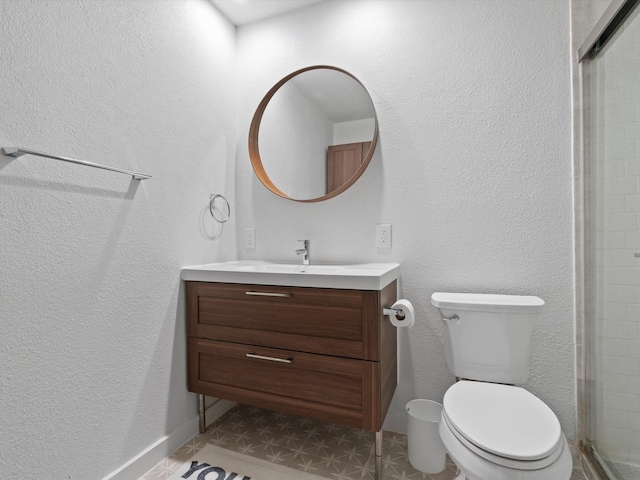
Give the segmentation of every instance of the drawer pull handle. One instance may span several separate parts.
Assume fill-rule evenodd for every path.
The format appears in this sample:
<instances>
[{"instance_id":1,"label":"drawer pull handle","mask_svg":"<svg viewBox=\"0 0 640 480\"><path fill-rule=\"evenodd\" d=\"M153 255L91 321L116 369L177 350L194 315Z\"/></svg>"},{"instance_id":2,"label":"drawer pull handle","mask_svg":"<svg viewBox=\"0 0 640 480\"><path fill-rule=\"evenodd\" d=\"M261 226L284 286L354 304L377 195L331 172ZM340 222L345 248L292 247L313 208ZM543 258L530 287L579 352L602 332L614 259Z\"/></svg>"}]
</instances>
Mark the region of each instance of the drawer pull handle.
<instances>
[{"instance_id":1,"label":"drawer pull handle","mask_svg":"<svg viewBox=\"0 0 640 480\"><path fill-rule=\"evenodd\" d=\"M291 297L291 294L285 293L262 292L251 291L248 291L247 290L246 295L260 296L275 297Z\"/></svg>"},{"instance_id":2,"label":"drawer pull handle","mask_svg":"<svg viewBox=\"0 0 640 480\"><path fill-rule=\"evenodd\" d=\"M251 358L278 362L285 363L292 363L292 358L286 358L286 359L274 357L264 356L251 353L246 353L246 357Z\"/></svg>"}]
</instances>

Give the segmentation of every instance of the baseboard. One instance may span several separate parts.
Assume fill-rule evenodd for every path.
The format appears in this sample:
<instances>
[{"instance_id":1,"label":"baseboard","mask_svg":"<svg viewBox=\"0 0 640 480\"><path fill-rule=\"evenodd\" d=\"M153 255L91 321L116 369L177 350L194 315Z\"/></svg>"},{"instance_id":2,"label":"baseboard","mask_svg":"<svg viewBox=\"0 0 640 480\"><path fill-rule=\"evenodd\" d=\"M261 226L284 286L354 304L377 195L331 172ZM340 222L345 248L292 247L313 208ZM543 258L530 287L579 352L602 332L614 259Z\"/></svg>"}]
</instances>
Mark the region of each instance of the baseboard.
<instances>
[{"instance_id":1,"label":"baseboard","mask_svg":"<svg viewBox=\"0 0 640 480\"><path fill-rule=\"evenodd\" d=\"M192 438L199 433L199 418L196 416L181 426L176 429L168 435L162 437L153 444L130 460L125 464L110 474L103 478L103 480L129 480L138 479L172 453L186 443ZM226 400L219 399L214 403L206 408L206 414L207 426L213 422L233 407L236 403Z\"/></svg>"},{"instance_id":2,"label":"baseboard","mask_svg":"<svg viewBox=\"0 0 640 480\"><path fill-rule=\"evenodd\" d=\"M218 399L216 402L206 407L205 414L206 426L208 427L210 425L232 408L236 405L236 403L228 400Z\"/></svg>"},{"instance_id":3,"label":"baseboard","mask_svg":"<svg viewBox=\"0 0 640 480\"><path fill-rule=\"evenodd\" d=\"M402 434L407 435L407 420L405 412L398 413L394 413L388 412L383 425L383 430Z\"/></svg>"}]
</instances>

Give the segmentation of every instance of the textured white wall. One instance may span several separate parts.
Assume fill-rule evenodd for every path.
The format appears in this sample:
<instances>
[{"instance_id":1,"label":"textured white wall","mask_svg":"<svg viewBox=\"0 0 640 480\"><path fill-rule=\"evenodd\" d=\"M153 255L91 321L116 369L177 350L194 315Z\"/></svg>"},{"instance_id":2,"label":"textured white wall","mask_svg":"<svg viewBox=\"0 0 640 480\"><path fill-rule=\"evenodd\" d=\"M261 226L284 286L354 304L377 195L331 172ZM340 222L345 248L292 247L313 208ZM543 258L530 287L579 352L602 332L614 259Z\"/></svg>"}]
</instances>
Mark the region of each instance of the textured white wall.
<instances>
[{"instance_id":1,"label":"textured white wall","mask_svg":"<svg viewBox=\"0 0 640 480\"><path fill-rule=\"evenodd\" d=\"M333 145L361 142L369 142L372 140L375 130L375 118L371 118L369 119L357 120L346 122L338 123L334 125L333 134Z\"/></svg>"},{"instance_id":2,"label":"textured white wall","mask_svg":"<svg viewBox=\"0 0 640 480\"><path fill-rule=\"evenodd\" d=\"M99 479L196 416L196 397L186 391L184 315L179 275L181 266L235 257L235 230L233 218L222 232L203 216L210 192L224 193L233 198L236 139L235 30L206 0L107 0L1 0L0 13L0 146L16 145L140 171L154 177L138 184L127 176L30 156L15 160L0 156L0 427L1 437L0 478L19 472L20 478Z\"/></svg>"},{"instance_id":3,"label":"textured white wall","mask_svg":"<svg viewBox=\"0 0 640 480\"><path fill-rule=\"evenodd\" d=\"M291 197L304 199L320 197L326 194L326 152L333 134L333 123L312 99L293 82L289 82L278 90L269 103L260 122L267 128L260 129L259 146L261 159L268 176L283 192Z\"/></svg>"},{"instance_id":4,"label":"textured white wall","mask_svg":"<svg viewBox=\"0 0 640 480\"><path fill-rule=\"evenodd\" d=\"M411 331L400 331L400 381L387 425L402 422L405 402L418 397L440 400L453 379L444 364L441 321L429 300L433 291L489 292L538 295L548 303L535 329L530 378L526 386L555 410L568 437L575 437L575 373L573 291L569 1L365 1L327 2L279 18L238 29L239 146L236 165L238 229L256 227L256 252L239 251L242 258L298 261L294 253L299 238L309 238L312 262L373 262L396 261L402 264L401 294L416 305L417 323ZM378 151L367 171L351 189L334 199L313 205L285 201L266 190L252 173L246 147L248 127L255 108L271 86L288 73L313 64L331 64L347 70L359 78L371 93L381 123ZM391 252L376 251L375 223L392 223L393 237Z\"/></svg>"}]
</instances>

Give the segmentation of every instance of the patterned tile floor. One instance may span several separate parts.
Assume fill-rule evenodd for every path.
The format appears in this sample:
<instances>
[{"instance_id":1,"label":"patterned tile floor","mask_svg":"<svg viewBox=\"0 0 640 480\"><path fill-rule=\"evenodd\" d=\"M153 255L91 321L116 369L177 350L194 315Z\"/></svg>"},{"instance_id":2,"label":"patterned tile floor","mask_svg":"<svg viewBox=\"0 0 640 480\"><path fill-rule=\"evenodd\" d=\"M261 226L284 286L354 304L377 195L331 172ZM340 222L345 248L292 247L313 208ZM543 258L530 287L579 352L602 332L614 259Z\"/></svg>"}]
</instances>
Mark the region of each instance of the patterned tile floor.
<instances>
[{"instance_id":1,"label":"patterned tile floor","mask_svg":"<svg viewBox=\"0 0 640 480\"><path fill-rule=\"evenodd\" d=\"M140 480L165 480L172 474L181 462L191 457L207 443L279 464L296 470L308 472L333 480L374 480L373 433L357 429L283 413L242 405L237 405L207 428L206 432L195 437L143 476ZM383 442L383 480L419 479L430 480L453 480L456 475L456 468L448 458L444 473L433 475L425 474L414 469L409 463L407 457L407 440L405 435L384 431ZM577 469L570 480L583 480L584 476Z\"/></svg>"}]
</instances>

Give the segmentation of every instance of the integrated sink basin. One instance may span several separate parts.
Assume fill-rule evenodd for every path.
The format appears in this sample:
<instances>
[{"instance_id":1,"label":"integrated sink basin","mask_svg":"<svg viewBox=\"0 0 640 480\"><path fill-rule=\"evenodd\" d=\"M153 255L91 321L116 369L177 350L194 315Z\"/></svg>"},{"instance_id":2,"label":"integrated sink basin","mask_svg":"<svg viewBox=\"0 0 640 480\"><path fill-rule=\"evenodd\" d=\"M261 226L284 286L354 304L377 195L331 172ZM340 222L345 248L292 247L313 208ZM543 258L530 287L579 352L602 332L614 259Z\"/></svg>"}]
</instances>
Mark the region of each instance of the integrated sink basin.
<instances>
[{"instance_id":1,"label":"integrated sink basin","mask_svg":"<svg viewBox=\"0 0 640 480\"><path fill-rule=\"evenodd\" d=\"M288 264L273 264L265 263L267 264L255 265L250 265L239 267L239 271L254 272L281 273L297 273L320 274L327 274L337 272L345 267L340 266L324 265L310 265Z\"/></svg>"},{"instance_id":2,"label":"integrated sink basin","mask_svg":"<svg viewBox=\"0 0 640 480\"><path fill-rule=\"evenodd\" d=\"M369 290L380 290L399 277L400 265L396 263L376 263L333 265L308 265L253 261L231 261L233 262L216 263L183 267L181 273L183 280L188 281L235 283L325 288Z\"/></svg>"}]
</instances>

